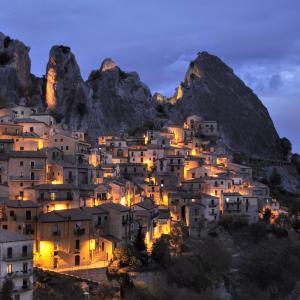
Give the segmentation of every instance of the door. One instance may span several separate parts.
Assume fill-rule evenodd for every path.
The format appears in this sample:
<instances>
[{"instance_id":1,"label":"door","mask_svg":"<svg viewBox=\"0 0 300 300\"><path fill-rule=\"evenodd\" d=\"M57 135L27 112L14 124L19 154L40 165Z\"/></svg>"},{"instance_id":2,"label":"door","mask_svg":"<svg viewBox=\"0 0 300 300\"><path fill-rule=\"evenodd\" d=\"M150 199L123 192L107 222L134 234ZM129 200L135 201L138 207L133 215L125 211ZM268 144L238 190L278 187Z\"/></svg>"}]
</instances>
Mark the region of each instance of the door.
<instances>
[{"instance_id":1,"label":"door","mask_svg":"<svg viewBox=\"0 0 300 300\"><path fill-rule=\"evenodd\" d=\"M75 266L79 266L80 264L80 257L81 256L77 255L75 257Z\"/></svg>"}]
</instances>

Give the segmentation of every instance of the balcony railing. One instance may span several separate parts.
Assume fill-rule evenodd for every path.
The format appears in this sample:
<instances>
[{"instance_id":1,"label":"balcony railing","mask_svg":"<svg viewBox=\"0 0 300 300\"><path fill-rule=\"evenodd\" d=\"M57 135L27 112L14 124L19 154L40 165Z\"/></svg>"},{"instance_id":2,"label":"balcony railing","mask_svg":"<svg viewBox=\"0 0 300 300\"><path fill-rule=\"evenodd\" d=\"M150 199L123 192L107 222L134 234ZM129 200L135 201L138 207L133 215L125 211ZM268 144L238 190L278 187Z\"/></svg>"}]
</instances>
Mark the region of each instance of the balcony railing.
<instances>
[{"instance_id":1,"label":"balcony railing","mask_svg":"<svg viewBox=\"0 0 300 300\"><path fill-rule=\"evenodd\" d=\"M215 203L209 203L208 206L210 207L214 207L212 208L217 207L217 204Z\"/></svg>"},{"instance_id":2,"label":"balcony railing","mask_svg":"<svg viewBox=\"0 0 300 300\"><path fill-rule=\"evenodd\" d=\"M61 195L63 196L58 195L54 195L56 196L51 198L51 196L38 197L37 199L39 202L46 201L71 201L73 200L73 196Z\"/></svg>"},{"instance_id":3,"label":"balcony railing","mask_svg":"<svg viewBox=\"0 0 300 300\"><path fill-rule=\"evenodd\" d=\"M22 270L18 271L15 271L7 274L8 279L9 278L13 278L28 277L32 275L33 273L32 269L28 269L27 271Z\"/></svg>"},{"instance_id":4,"label":"balcony railing","mask_svg":"<svg viewBox=\"0 0 300 300\"><path fill-rule=\"evenodd\" d=\"M12 261L26 260L33 259L33 254L31 253L14 253L11 255L4 254L2 259L7 262Z\"/></svg>"},{"instance_id":5,"label":"balcony railing","mask_svg":"<svg viewBox=\"0 0 300 300\"><path fill-rule=\"evenodd\" d=\"M35 164L31 166L31 169L34 170L42 170L46 167L45 166L44 164Z\"/></svg>"},{"instance_id":6,"label":"balcony railing","mask_svg":"<svg viewBox=\"0 0 300 300\"><path fill-rule=\"evenodd\" d=\"M18 175L20 176L10 176L10 180L15 181L36 181L40 180L39 176L34 175L36 176L33 177L29 176Z\"/></svg>"}]
</instances>

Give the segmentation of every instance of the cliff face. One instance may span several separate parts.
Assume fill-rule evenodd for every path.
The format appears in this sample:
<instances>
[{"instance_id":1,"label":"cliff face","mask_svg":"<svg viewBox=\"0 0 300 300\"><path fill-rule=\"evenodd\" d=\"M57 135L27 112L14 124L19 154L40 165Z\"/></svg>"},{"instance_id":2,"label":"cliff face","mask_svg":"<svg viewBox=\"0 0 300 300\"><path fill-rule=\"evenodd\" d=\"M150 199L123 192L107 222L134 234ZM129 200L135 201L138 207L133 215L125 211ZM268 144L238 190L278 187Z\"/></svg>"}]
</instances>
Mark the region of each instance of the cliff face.
<instances>
[{"instance_id":1,"label":"cliff face","mask_svg":"<svg viewBox=\"0 0 300 300\"><path fill-rule=\"evenodd\" d=\"M30 73L30 67L29 48L19 41L11 39L0 33L0 105L14 105L25 101L27 105L34 106L41 110L48 110L61 122L63 126L69 129L86 131L90 136L95 137L100 134L111 133L117 134L145 129L150 125L161 123L171 120L177 123L182 123L187 116L194 114L201 115L204 119L218 121L224 142L234 150L244 152L255 156L272 157L276 156L275 148L279 138L267 110L255 94L235 75L233 71L218 58L205 52L200 53L196 59L192 61L183 82L178 87L174 96L168 99L161 95L157 94L152 98L149 88L141 82L137 72L127 73L121 70L112 59L105 59L99 69L92 71L87 81L83 80L75 57L68 46L55 46L50 50L45 79L37 78ZM163 110L155 109L158 103L163 106Z\"/></svg>"},{"instance_id":2,"label":"cliff face","mask_svg":"<svg viewBox=\"0 0 300 300\"><path fill-rule=\"evenodd\" d=\"M48 108L51 111L59 118L64 125L71 129L87 131L91 137L95 137L101 133L113 133L117 134L142 127L154 117L154 107L149 88L141 82L137 73L125 73L110 59L105 59L98 70L92 71L88 79L85 83L81 77L78 65L74 56L68 47L60 46L54 46L51 50L47 67L46 100Z\"/></svg>"},{"instance_id":3,"label":"cliff face","mask_svg":"<svg viewBox=\"0 0 300 300\"><path fill-rule=\"evenodd\" d=\"M176 102L169 112L169 118L182 121L187 116L193 114L199 115L208 120L215 120L220 124L220 128L223 135L224 142L232 149L250 154L255 156L272 157L277 154L275 149L279 138L269 114L266 108L250 88L245 85L234 73L232 69L230 68L217 57L209 54L203 51L190 65L185 77L184 81L181 85L181 96Z\"/></svg>"},{"instance_id":4,"label":"cliff face","mask_svg":"<svg viewBox=\"0 0 300 300\"><path fill-rule=\"evenodd\" d=\"M29 56L29 52L30 48L26 46L21 42L17 40L14 40L0 32L0 104L7 105L12 105L19 104L20 100L26 104L38 106L42 104L41 99L42 89L41 91L42 80L36 77L30 73L31 63Z\"/></svg>"}]
</instances>

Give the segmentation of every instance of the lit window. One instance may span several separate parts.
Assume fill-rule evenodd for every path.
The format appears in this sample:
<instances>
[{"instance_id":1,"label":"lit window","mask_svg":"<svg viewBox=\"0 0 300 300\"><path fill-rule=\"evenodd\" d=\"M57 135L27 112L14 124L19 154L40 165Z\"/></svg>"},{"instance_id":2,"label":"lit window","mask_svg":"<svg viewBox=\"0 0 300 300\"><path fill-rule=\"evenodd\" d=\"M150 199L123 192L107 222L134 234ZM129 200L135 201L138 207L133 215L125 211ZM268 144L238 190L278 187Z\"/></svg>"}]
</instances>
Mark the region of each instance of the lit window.
<instances>
[{"instance_id":1,"label":"lit window","mask_svg":"<svg viewBox=\"0 0 300 300\"><path fill-rule=\"evenodd\" d=\"M11 274L13 271L13 265L12 264L8 264L6 269L7 273L7 274Z\"/></svg>"}]
</instances>

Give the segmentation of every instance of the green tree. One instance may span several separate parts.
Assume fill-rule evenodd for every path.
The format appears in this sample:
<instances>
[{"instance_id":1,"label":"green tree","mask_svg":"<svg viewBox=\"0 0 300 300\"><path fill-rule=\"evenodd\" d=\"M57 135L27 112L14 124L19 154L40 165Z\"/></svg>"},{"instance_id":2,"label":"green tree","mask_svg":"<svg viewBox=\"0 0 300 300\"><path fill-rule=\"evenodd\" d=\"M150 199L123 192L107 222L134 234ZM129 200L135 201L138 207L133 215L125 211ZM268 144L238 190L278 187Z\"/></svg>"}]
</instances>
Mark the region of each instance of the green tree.
<instances>
[{"instance_id":1,"label":"green tree","mask_svg":"<svg viewBox=\"0 0 300 300\"><path fill-rule=\"evenodd\" d=\"M1 295L0 299L5 300L12 300L12 297L13 283L11 279L5 279L4 283L3 283L1 291Z\"/></svg>"},{"instance_id":2,"label":"green tree","mask_svg":"<svg viewBox=\"0 0 300 300\"><path fill-rule=\"evenodd\" d=\"M163 235L154 243L151 255L151 257L153 260L154 261L163 267L167 267L169 265L171 257L170 255L170 251L169 238L167 235Z\"/></svg>"}]
</instances>

